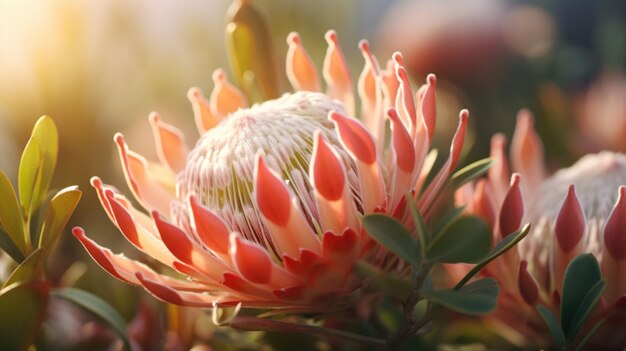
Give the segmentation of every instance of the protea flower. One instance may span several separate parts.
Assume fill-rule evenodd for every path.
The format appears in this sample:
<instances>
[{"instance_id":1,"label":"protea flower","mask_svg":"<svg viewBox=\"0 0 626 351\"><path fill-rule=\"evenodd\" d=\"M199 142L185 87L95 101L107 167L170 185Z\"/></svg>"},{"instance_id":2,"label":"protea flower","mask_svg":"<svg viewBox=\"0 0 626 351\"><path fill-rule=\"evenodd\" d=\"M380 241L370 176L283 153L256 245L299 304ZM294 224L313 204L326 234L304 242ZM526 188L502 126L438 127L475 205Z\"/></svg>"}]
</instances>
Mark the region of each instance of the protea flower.
<instances>
[{"instance_id":1,"label":"protea flower","mask_svg":"<svg viewBox=\"0 0 626 351\"><path fill-rule=\"evenodd\" d=\"M136 208L113 187L94 177L92 183L106 212L122 233L136 248L187 278L181 279L158 273L147 266L98 245L76 227L73 232L94 259L109 273L120 280L143 287L159 299L175 304L203 307L235 305L320 310L336 306L338 299L359 289L363 280L352 271L357 260L365 260L385 270L400 269L404 263L371 240L361 225L360 216L375 212L386 213L406 223L409 217L405 209L406 194L412 195L426 218L459 157L465 135L468 113L462 110L448 160L426 188L423 183L435 160L427 156L435 125L435 78L432 74L415 95L409 84L401 55L396 53L384 69L380 69L365 40L359 44L366 63L358 81L359 119L355 118L355 97L351 78L334 31L326 34L328 48L322 72L327 93L322 93L322 84L317 71L295 32L288 36L287 75L295 92L251 106L242 92L228 82L224 71L218 70L213 75L215 86L207 101L196 87L188 91L201 137L189 150L181 131L164 122L155 112L150 116L160 163L150 162L130 149L120 133L114 138L130 190L149 215ZM385 140L388 122L390 127L389 139Z\"/></svg>"},{"instance_id":2,"label":"protea flower","mask_svg":"<svg viewBox=\"0 0 626 351\"><path fill-rule=\"evenodd\" d=\"M534 225L527 238L518 245L517 252L512 251L486 267L484 273L498 279L502 289L499 309L491 316L513 341L524 345L545 343L549 337L546 327L533 306L542 304L558 312L564 273L569 263L580 253L591 253L600 263L602 275L606 283L599 310L608 311L626 292L626 155L606 151L585 156L572 166L547 177L544 165L542 143L533 127L532 115L524 110L519 113L511 147L511 168L517 173L511 174L507 157L505 136L499 135L493 136L491 153L494 163L486 178L457 192L457 202L467 204L468 211L482 216L492 227L495 236L504 236L518 229L524 221Z\"/></svg>"}]
</instances>

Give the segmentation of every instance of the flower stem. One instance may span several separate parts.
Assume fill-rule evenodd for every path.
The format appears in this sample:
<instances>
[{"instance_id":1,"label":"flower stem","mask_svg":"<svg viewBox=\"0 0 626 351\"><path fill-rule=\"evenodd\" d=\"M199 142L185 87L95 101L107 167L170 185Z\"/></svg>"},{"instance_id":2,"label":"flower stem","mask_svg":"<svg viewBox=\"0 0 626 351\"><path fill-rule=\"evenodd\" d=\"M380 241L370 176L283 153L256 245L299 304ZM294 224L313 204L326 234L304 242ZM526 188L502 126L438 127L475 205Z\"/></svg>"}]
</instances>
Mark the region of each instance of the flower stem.
<instances>
[{"instance_id":1,"label":"flower stem","mask_svg":"<svg viewBox=\"0 0 626 351\"><path fill-rule=\"evenodd\" d=\"M419 266L415 280L415 285L410 295L402 302L403 320L400 328L392 335L387 339L387 346L389 350L396 350L423 327L434 318L436 310L429 305L428 309L424 316L418 320L415 318L414 311L416 304L422 299L421 292L424 282L432 266L430 263L424 263Z\"/></svg>"},{"instance_id":2,"label":"flower stem","mask_svg":"<svg viewBox=\"0 0 626 351\"><path fill-rule=\"evenodd\" d=\"M361 335L340 330L311 325L285 322L248 316L236 316L229 324L232 328L250 331L272 331L294 333L304 333L325 336L330 336L339 337L344 339L366 344L381 348L386 347L386 341L381 339L374 338Z\"/></svg>"}]
</instances>

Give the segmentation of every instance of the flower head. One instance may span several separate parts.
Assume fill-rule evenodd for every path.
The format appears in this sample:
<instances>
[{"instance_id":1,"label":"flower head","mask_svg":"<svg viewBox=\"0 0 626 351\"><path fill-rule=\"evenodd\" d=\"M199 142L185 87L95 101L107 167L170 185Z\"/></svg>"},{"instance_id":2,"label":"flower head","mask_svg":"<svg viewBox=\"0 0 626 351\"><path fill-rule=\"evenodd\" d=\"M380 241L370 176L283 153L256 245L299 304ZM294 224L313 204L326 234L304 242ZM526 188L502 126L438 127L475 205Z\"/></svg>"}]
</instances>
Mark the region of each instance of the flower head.
<instances>
[{"instance_id":1,"label":"flower head","mask_svg":"<svg viewBox=\"0 0 626 351\"><path fill-rule=\"evenodd\" d=\"M82 229L76 228L73 232L97 262L112 275L131 284L142 286L160 299L177 304L192 306L234 305L314 309L356 291L363 281L353 270L356 260L366 260L385 270L402 269L404 262L388 253L368 237L359 220L361 215L377 212L386 213L407 224L409 216L405 207L406 193L413 196L426 217L441 189L455 167L462 147L467 121L467 111L461 111L459 127L453 140L449 159L426 188L423 183L435 160L427 155L435 125L435 77L431 75L415 95L411 89L401 55L396 53L384 69L380 69L365 40L359 44L366 62L358 83L360 119L355 118L355 96L350 75L337 42L336 34L332 31L326 34L328 49L322 74L328 93L321 93L322 82L298 35L293 33L288 36L287 75L295 91L275 99L249 106L245 95L226 80L225 73L218 69L213 76L215 87L207 101L196 87L188 92L201 136L192 149L188 149L182 132L165 122L155 113L150 116L160 163L154 163L131 151L120 133L115 138L126 179L133 195L150 215L134 208L129 200L95 176L92 181L104 209L126 238L141 251L189 278L182 280L158 273L145 265L110 251L86 237Z\"/></svg>"},{"instance_id":2,"label":"flower head","mask_svg":"<svg viewBox=\"0 0 626 351\"><path fill-rule=\"evenodd\" d=\"M468 186L457 194L459 202L468 204L469 211L482 216L493 226L494 235L505 236L519 229L523 221L532 223L532 228L527 238L518 245L517 251L503 256L497 262L486 267L485 273L497 278L503 289L499 309L491 317L507 330L511 338L522 343L533 342L541 344L547 337L546 329L534 307L537 303L558 310L562 293L564 274L569 263L577 256L583 253L592 253L600 263L602 274L607 284L603 297L605 307L614 305L626 292L625 268L626 264L626 155L606 151L585 156L571 167L560 170L550 177L545 176L541 142L533 128L531 115L526 111L520 111L511 149L511 167L519 173L510 174L508 159L505 155L505 141L503 136L497 134L492 141L492 156L495 161L487 179L483 179L473 186Z\"/></svg>"}]
</instances>

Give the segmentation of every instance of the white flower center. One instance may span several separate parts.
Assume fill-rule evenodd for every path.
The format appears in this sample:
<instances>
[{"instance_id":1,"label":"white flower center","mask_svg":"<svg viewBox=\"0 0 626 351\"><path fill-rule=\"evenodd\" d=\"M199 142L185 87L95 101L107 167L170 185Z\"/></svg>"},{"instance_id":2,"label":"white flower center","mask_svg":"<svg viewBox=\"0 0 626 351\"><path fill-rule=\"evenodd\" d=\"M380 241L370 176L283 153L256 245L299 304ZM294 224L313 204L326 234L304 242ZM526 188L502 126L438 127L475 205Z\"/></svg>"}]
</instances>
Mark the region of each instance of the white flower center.
<instances>
[{"instance_id":1,"label":"white flower center","mask_svg":"<svg viewBox=\"0 0 626 351\"><path fill-rule=\"evenodd\" d=\"M203 134L188 157L186 167L179 177L177 188L178 198L183 202L192 192L207 207L216 212L235 230L241 232L246 238L261 243L267 243L267 230L252 199L255 156L259 150L264 154L267 165L280 174L296 195L313 228L319 232L317 214L308 177L309 163L312 155L314 130L320 130L323 136L330 144L335 146L345 163L351 185L356 184L353 162L341 147L332 122L327 117L330 111L346 112L344 106L321 93L297 92L255 105L247 109L241 109L231 114L217 126Z\"/></svg>"},{"instance_id":2,"label":"white flower center","mask_svg":"<svg viewBox=\"0 0 626 351\"><path fill-rule=\"evenodd\" d=\"M546 263L554 241L554 227L557 216L566 197L569 186L573 184L586 219L586 228L583 240L583 251L593 253L600 261L602 254L602 231L605 223L617 199L619 186L626 184L626 155L606 151L596 154L586 155L570 167L559 171L541 185L529 203L526 220L532 222L534 227L529 237L525 240L527 247L522 251L524 257L531 261Z\"/></svg>"}]
</instances>

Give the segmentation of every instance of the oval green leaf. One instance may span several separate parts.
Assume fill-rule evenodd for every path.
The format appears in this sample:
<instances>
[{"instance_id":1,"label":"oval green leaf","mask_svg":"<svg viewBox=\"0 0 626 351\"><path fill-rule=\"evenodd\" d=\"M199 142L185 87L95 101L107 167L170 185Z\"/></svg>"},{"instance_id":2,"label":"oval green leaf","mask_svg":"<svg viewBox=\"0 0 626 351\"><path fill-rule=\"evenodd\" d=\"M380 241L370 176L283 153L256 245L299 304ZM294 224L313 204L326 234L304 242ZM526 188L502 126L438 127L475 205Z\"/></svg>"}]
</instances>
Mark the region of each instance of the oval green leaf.
<instances>
[{"instance_id":1,"label":"oval green leaf","mask_svg":"<svg viewBox=\"0 0 626 351\"><path fill-rule=\"evenodd\" d=\"M573 318L570 328L567 334L567 342L573 342L576 337L578 332L585 322L587 318L594 309L601 297L603 292L606 287L606 283L604 280L600 280L590 289L583 299L576 313Z\"/></svg>"},{"instance_id":2,"label":"oval green leaf","mask_svg":"<svg viewBox=\"0 0 626 351\"><path fill-rule=\"evenodd\" d=\"M34 342L36 337L39 333L44 316L48 300L48 288L46 284L42 282L32 282L28 283L23 283L13 284L5 288L0 291L0 339L3 350L27 350Z\"/></svg>"},{"instance_id":3,"label":"oval green leaf","mask_svg":"<svg viewBox=\"0 0 626 351\"><path fill-rule=\"evenodd\" d=\"M458 290L425 291L421 294L429 300L439 304L451 310L471 315L480 315L488 313L494 310L497 305L497 299L499 292L499 287L494 278L486 278L475 281L466 285Z\"/></svg>"},{"instance_id":4,"label":"oval green leaf","mask_svg":"<svg viewBox=\"0 0 626 351\"><path fill-rule=\"evenodd\" d=\"M576 321L575 318L579 309L586 309L590 307L582 304L596 303L590 299L586 299L587 294L593 291L594 287L602 280L601 275L600 268L596 259L592 254L582 254L573 259L567 267L564 275L562 287L562 294L560 314L561 318L561 328L569 340L570 330Z\"/></svg>"},{"instance_id":5,"label":"oval green leaf","mask_svg":"<svg viewBox=\"0 0 626 351\"><path fill-rule=\"evenodd\" d=\"M58 241L62 232L75 209L81 197L82 193L76 186L71 186L59 191L52 199L48 207L45 219L39 239L38 247L46 247L46 252L50 252L54 247Z\"/></svg>"},{"instance_id":6,"label":"oval green leaf","mask_svg":"<svg viewBox=\"0 0 626 351\"><path fill-rule=\"evenodd\" d=\"M19 263L21 263L25 258L24 254L21 252L13 242L7 233L0 226L0 248L6 252L12 259Z\"/></svg>"},{"instance_id":7,"label":"oval green leaf","mask_svg":"<svg viewBox=\"0 0 626 351\"><path fill-rule=\"evenodd\" d=\"M488 225L482 220L475 216L462 216L445 227L431 242L426 251L426 259L432 262L449 263L471 263L476 262L482 259L489 253L492 235Z\"/></svg>"},{"instance_id":8,"label":"oval green leaf","mask_svg":"<svg viewBox=\"0 0 626 351\"><path fill-rule=\"evenodd\" d=\"M53 119L48 116L43 116L38 119L32 131L32 138L36 140L41 152L41 178L35 191L33 209L36 210L46 198L48 190L56 165L58 154L58 131Z\"/></svg>"},{"instance_id":9,"label":"oval green leaf","mask_svg":"<svg viewBox=\"0 0 626 351\"><path fill-rule=\"evenodd\" d=\"M462 287L474 276L483 268L492 261L507 251L512 248L528 234L530 229L530 225L526 224L520 231L516 232L510 234L499 242L492 250L487 257L482 260L473 267L457 284L454 288L454 290L458 290Z\"/></svg>"},{"instance_id":10,"label":"oval green leaf","mask_svg":"<svg viewBox=\"0 0 626 351\"><path fill-rule=\"evenodd\" d=\"M547 326L549 331L551 334L557 350L564 350L565 346L565 338L563 332L560 327L559 323L556 318L553 314L549 309L542 305L538 305L537 308L538 313L540 314Z\"/></svg>"},{"instance_id":11,"label":"oval green leaf","mask_svg":"<svg viewBox=\"0 0 626 351\"><path fill-rule=\"evenodd\" d=\"M29 281L34 280L39 276L41 272L43 267L42 262L43 264L43 250L37 249L30 254L11 274L7 280L3 283L3 288L7 287L14 283L25 282Z\"/></svg>"},{"instance_id":12,"label":"oval green leaf","mask_svg":"<svg viewBox=\"0 0 626 351\"><path fill-rule=\"evenodd\" d=\"M23 255L25 246L24 235L24 231L21 212L20 209L15 192L6 174L0 171L0 224L13 243L21 252Z\"/></svg>"},{"instance_id":13,"label":"oval green leaf","mask_svg":"<svg viewBox=\"0 0 626 351\"><path fill-rule=\"evenodd\" d=\"M40 148L37 141L31 137L28 142L22 154L18 171L18 180L19 196L23 212L25 217L30 217L30 216L34 209L33 205L38 194L36 194L36 188L40 188L41 178L41 173L43 163Z\"/></svg>"},{"instance_id":14,"label":"oval green leaf","mask_svg":"<svg viewBox=\"0 0 626 351\"><path fill-rule=\"evenodd\" d=\"M90 311L102 319L110 325L115 332L119 335L123 342L126 350L131 350L129 338L126 329L126 324L124 320L114 308L104 300L97 296L82 290L71 288L63 288L52 291L52 295L63 298L76 304Z\"/></svg>"},{"instance_id":15,"label":"oval green leaf","mask_svg":"<svg viewBox=\"0 0 626 351\"><path fill-rule=\"evenodd\" d=\"M419 254L417 241L413 237L407 228L395 219L387 215L381 214L371 214L363 217L362 222L368 234L376 241L390 251L413 265L417 265L419 261Z\"/></svg>"}]
</instances>

